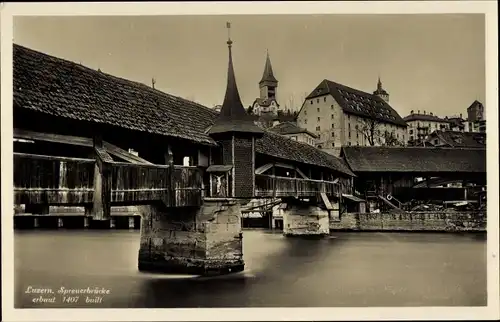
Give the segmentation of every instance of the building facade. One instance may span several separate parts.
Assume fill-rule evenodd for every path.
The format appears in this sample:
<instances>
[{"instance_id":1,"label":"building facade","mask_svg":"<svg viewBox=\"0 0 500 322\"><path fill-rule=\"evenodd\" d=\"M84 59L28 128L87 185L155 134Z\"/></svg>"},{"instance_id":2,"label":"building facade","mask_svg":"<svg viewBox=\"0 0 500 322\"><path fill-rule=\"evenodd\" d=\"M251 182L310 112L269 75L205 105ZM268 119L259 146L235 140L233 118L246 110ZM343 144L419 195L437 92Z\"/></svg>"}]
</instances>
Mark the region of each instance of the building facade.
<instances>
[{"instance_id":1,"label":"building facade","mask_svg":"<svg viewBox=\"0 0 500 322\"><path fill-rule=\"evenodd\" d=\"M316 146L316 142L318 138L315 134L305 129L298 127L295 123L289 122L282 122L284 123L279 123L269 129L272 132L280 134L289 138L292 140L308 144L312 146Z\"/></svg>"},{"instance_id":2,"label":"building facade","mask_svg":"<svg viewBox=\"0 0 500 322\"><path fill-rule=\"evenodd\" d=\"M339 155L342 146L368 146L391 145L404 145L407 139L406 123L401 117L388 103L389 95L382 87L380 80L376 91L372 94L348 87L325 79L307 96L297 117L297 125L313 133L318 137L316 146L334 155Z\"/></svg>"},{"instance_id":3,"label":"building facade","mask_svg":"<svg viewBox=\"0 0 500 322\"><path fill-rule=\"evenodd\" d=\"M439 117L433 114L432 112L428 113L424 110L422 114L419 109L416 113L412 110L408 116L404 117L404 119L408 125L408 143L412 145L421 142L427 138L431 133L437 130L446 130L450 129L450 125L452 124L448 119Z\"/></svg>"}]
</instances>

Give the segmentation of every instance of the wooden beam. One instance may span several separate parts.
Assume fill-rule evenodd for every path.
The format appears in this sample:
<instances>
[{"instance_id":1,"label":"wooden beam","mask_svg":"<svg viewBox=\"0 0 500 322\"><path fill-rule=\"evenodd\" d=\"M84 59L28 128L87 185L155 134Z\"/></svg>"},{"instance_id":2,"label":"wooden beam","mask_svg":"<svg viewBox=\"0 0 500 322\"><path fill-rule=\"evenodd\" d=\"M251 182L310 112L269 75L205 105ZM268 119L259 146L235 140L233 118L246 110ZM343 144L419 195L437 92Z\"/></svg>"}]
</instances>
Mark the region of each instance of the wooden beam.
<instances>
[{"instance_id":1,"label":"wooden beam","mask_svg":"<svg viewBox=\"0 0 500 322\"><path fill-rule=\"evenodd\" d=\"M110 163L113 162L112 158L106 151L103 146L103 142L101 137L98 136L93 139L94 150L96 158L96 162L94 174L94 190L92 211L91 212L94 220L106 220L110 219L111 209L111 167Z\"/></svg>"},{"instance_id":2,"label":"wooden beam","mask_svg":"<svg viewBox=\"0 0 500 322\"><path fill-rule=\"evenodd\" d=\"M103 146L106 150L107 152L128 162L136 164L154 164L150 162L123 149L108 142L104 141L103 142Z\"/></svg>"},{"instance_id":3,"label":"wooden beam","mask_svg":"<svg viewBox=\"0 0 500 322\"><path fill-rule=\"evenodd\" d=\"M80 146L91 147L93 146L93 140L90 138L74 136L54 134L39 132L29 131L15 128L13 132L14 138L19 138L28 140L49 142L67 144Z\"/></svg>"},{"instance_id":4,"label":"wooden beam","mask_svg":"<svg viewBox=\"0 0 500 322\"><path fill-rule=\"evenodd\" d=\"M273 167L273 164L271 163L267 163L269 164L266 164L256 169L255 170L255 174L261 174L265 172Z\"/></svg>"}]
</instances>

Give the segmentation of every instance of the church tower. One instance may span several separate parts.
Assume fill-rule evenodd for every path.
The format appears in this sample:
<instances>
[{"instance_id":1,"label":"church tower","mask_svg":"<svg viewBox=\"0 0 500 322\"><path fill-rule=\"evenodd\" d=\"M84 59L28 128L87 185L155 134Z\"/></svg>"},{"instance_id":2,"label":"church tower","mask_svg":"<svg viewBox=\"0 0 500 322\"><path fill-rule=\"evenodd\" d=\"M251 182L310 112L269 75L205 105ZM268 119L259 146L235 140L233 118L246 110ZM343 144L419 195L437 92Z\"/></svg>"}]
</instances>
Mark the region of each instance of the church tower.
<instances>
[{"instance_id":1,"label":"church tower","mask_svg":"<svg viewBox=\"0 0 500 322\"><path fill-rule=\"evenodd\" d=\"M278 81L275 77L273 71L270 59L269 52L267 52L266 62L262 78L259 83L260 93L260 98L263 99L276 100L276 92L278 85Z\"/></svg>"},{"instance_id":2,"label":"church tower","mask_svg":"<svg viewBox=\"0 0 500 322\"><path fill-rule=\"evenodd\" d=\"M254 180L255 162L255 140L263 135L263 130L254 123L253 119L246 111L242 104L236 83L232 58L232 41L229 34L227 43L228 47L229 57L227 77L227 86L225 96L220 113L213 126L209 129L208 133L214 140L218 142L222 150L222 154L220 159L229 173L227 186L228 190L227 197L242 198L250 198L254 196L255 184ZM227 23L228 33L230 29L230 23Z\"/></svg>"},{"instance_id":3,"label":"church tower","mask_svg":"<svg viewBox=\"0 0 500 322\"><path fill-rule=\"evenodd\" d=\"M377 90L372 93L377 96L378 96L384 100L384 101L388 103L389 101L389 96L388 92L383 89L381 79L380 81L380 77L379 76L377 86Z\"/></svg>"}]
</instances>

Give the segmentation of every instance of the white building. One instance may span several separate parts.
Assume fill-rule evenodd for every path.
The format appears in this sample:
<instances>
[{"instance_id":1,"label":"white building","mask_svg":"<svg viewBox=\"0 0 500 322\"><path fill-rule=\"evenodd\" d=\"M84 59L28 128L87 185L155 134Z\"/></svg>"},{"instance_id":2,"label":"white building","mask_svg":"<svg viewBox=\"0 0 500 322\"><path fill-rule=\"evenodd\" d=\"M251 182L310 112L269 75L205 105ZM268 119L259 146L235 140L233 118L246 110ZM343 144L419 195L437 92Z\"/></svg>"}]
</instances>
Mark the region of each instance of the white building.
<instances>
[{"instance_id":1,"label":"white building","mask_svg":"<svg viewBox=\"0 0 500 322\"><path fill-rule=\"evenodd\" d=\"M404 145L407 140L407 125L401 117L389 104L389 94L382 88L382 84L379 80L376 91L372 94L365 92L325 79L307 96L297 117L297 125L317 135L317 147L338 156L342 146L355 146Z\"/></svg>"}]
</instances>

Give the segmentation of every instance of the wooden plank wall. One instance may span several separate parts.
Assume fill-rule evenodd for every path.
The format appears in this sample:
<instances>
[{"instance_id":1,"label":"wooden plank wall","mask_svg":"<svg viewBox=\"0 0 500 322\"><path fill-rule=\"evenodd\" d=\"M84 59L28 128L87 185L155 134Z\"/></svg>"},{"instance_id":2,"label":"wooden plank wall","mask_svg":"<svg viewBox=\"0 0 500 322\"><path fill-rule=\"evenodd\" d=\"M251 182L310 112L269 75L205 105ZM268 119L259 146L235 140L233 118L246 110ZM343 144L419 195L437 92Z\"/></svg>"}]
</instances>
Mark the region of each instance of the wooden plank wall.
<instances>
[{"instance_id":1,"label":"wooden plank wall","mask_svg":"<svg viewBox=\"0 0 500 322\"><path fill-rule=\"evenodd\" d=\"M94 200L94 186L95 172L99 171L96 165L96 160L71 158L14 153L14 186L15 204L75 205L81 205L92 204ZM111 189L110 190L110 200L113 205L131 205L162 201L169 207L192 206L201 205L203 184L202 179L202 170L196 167L191 167L160 165L111 162L104 162L109 171Z\"/></svg>"}]
</instances>

